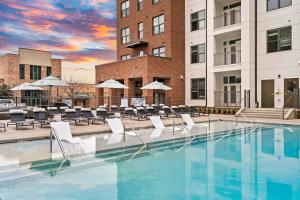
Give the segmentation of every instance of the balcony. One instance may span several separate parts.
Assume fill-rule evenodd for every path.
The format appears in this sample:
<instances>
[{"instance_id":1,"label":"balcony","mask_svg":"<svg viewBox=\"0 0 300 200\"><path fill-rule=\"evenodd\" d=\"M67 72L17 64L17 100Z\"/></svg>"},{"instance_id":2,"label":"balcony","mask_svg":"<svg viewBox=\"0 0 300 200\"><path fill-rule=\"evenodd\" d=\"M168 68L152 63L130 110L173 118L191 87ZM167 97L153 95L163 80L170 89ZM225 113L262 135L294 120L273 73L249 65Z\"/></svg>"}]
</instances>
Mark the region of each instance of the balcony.
<instances>
[{"instance_id":1,"label":"balcony","mask_svg":"<svg viewBox=\"0 0 300 200\"><path fill-rule=\"evenodd\" d=\"M214 54L214 66L229 65L233 64L237 64L241 63L241 51L229 51L231 52L222 53L218 53Z\"/></svg>"},{"instance_id":2,"label":"balcony","mask_svg":"<svg viewBox=\"0 0 300 200\"><path fill-rule=\"evenodd\" d=\"M241 11L239 10L232 10L229 12L225 12L225 13L214 18L214 28L216 29L233 25L241 23Z\"/></svg>"},{"instance_id":3,"label":"balcony","mask_svg":"<svg viewBox=\"0 0 300 200\"><path fill-rule=\"evenodd\" d=\"M148 42L146 41L139 40L139 41L132 43L126 45L125 47L130 48L136 48L148 45Z\"/></svg>"}]
</instances>

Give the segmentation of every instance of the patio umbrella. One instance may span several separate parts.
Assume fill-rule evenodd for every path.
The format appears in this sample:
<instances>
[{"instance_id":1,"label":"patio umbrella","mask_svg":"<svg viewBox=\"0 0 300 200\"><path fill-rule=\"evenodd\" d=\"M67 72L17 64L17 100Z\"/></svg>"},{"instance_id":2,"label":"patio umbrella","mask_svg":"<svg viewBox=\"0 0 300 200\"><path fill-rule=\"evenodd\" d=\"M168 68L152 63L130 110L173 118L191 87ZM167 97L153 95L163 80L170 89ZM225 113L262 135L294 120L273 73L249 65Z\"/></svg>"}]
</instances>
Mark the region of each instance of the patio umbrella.
<instances>
[{"instance_id":1,"label":"patio umbrella","mask_svg":"<svg viewBox=\"0 0 300 200\"><path fill-rule=\"evenodd\" d=\"M40 91L44 90L43 88L35 86L32 86L30 83L26 82L24 83L23 83L9 90L14 91L28 91L32 90L36 91Z\"/></svg>"},{"instance_id":2,"label":"patio umbrella","mask_svg":"<svg viewBox=\"0 0 300 200\"><path fill-rule=\"evenodd\" d=\"M48 86L49 88L49 98L51 95L51 91L52 87L65 87L70 85L56 77L52 76L47 76L49 77L46 77L31 84L31 86Z\"/></svg>"},{"instance_id":3,"label":"patio umbrella","mask_svg":"<svg viewBox=\"0 0 300 200\"><path fill-rule=\"evenodd\" d=\"M34 86L33 87L30 83L27 82L23 83L9 90L14 91L43 91L44 89L40 87ZM28 102L28 97L26 94L27 98L27 104ZM17 104L17 99L16 101L16 106Z\"/></svg>"},{"instance_id":4,"label":"patio umbrella","mask_svg":"<svg viewBox=\"0 0 300 200\"><path fill-rule=\"evenodd\" d=\"M99 84L94 87L98 88L102 88L117 89L128 89L130 88L125 85L115 80L111 79L110 80L104 81L105 82ZM108 103L109 105L109 102Z\"/></svg>"},{"instance_id":5,"label":"patio umbrella","mask_svg":"<svg viewBox=\"0 0 300 200\"><path fill-rule=\"evenodd\" d=\"M166 90L170 90L173 89L169 87L160 82L156 81L155 81L151 83L146 85L141 88L143 90L163 90L168 91Z\"/></svg>"},{"instance_id":6,"label":"patio umbrella","mask_svg":"<svg viewBox=\"0 0 300 200\"><path fill-rule=\"evenodd\" d=\"M97 85L95 86L98 88L103 88L118 89L129 89L129 87L125 86L127 85L122 84L119 82L115 80L111 79L110 80L104 81L104 82Z\"/></svg>"},{"instance_id":7,"label":"patio umbrella","mask_svg":"<svg viewBox=\"0 0 300 200\"><path fill-rule=\"evenodd\" d=\"M167 91L173 89L160 82L156 81L155 81L151 83L146 85L141 88L143 90L162 90ZM160 102L156 103L159 104L159 103Z\"/></svg>"}]
</instances>

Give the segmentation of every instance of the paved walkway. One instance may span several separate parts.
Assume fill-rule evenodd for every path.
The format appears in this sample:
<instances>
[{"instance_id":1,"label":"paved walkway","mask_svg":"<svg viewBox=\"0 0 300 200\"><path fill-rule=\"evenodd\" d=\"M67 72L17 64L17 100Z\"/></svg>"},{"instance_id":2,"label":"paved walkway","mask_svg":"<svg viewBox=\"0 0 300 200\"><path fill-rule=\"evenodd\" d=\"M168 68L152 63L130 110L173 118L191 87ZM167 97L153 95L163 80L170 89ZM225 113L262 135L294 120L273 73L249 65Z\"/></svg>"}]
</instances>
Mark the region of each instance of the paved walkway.
<instances>
[{"instance_id":1,"label":"paved walkway","mask_svg":"<svg viewBox=\"0 0 300 200\"><path fill-rule=\"evenodd\" d=\"M28 127L21 128L17 131L14 126L8 127L6 132L0 131L0 143L17 142L17 141L32 140L44 139L49 138L50 132L50 128L48 127L40 128L40 124L35 124L35 131ZM292 120L271 119L261 118L245 118L241 117L237 118L235 116L227 115L211 115L210 118L213 121L222 120L229 121L248 122L262 123L281 124L300 125L300 119ZM110 131L108 125L101 123L93 125L86 125L84 124L76 126L72 123L71 128L73 136L91 135L105 133L109 133ZM124 119L125 127L129 127L127 124L136 129L152 128L152 124L151 124L150 120L142 120L138 121L136 120ZM164 124L167 126L171 126L174 124L180 124L184 121L180 118L171 118L169 119L163 119ZM209 116L205 115L207 116L195 117L193 119L196 123L207 122L209 121ZM6 123L8 121L1 121Z\"/></svg>"}]
</instances>

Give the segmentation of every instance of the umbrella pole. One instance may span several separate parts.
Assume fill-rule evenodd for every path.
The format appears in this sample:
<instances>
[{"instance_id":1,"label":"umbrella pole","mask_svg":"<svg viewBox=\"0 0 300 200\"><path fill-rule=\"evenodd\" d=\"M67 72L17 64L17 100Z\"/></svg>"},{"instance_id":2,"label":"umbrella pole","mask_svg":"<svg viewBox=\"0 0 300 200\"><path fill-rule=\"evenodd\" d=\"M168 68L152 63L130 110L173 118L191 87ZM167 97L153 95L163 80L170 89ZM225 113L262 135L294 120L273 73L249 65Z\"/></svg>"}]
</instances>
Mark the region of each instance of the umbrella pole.
<instances>
[{"instance_id":1,"label":"umbrella pole","mask_svg":"<svg viewBox=\"0 0 300 200\"><path fill-rule=\"evenodd\" d=\"M50 84L49 88L48 99L48 104L52 103L51 102L51 92L52 86Z\"/></svg>"}]
</instances>

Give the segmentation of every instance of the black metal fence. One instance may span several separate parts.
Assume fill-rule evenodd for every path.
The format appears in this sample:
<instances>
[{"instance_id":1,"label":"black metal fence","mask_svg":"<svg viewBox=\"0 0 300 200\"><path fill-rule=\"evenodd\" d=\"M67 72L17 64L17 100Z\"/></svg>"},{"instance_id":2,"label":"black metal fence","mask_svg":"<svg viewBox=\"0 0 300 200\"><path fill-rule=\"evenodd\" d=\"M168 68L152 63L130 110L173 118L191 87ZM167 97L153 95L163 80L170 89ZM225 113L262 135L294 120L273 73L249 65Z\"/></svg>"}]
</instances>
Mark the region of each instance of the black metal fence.
<instances>
[{"instance_id":1,"label":"black metal fence","mask_svg":"<svg viewBox=\"0 0 300 200\"><path fill-rule=\"evenodd\" d=\"M87 96L81 97L83 96L65 97L59 97L37 96L0 96L0 111L7 111L14 108L23 108L27 106L37 106L41 107L54 106L67 106L71 107L76 106L95 108L101 105L105 105L128 106L135 106L149 104L149 105L154 104L158 105L163 104L171 106L171 97L136 97L114 96Z\"/></svg>"}]
</instances>

